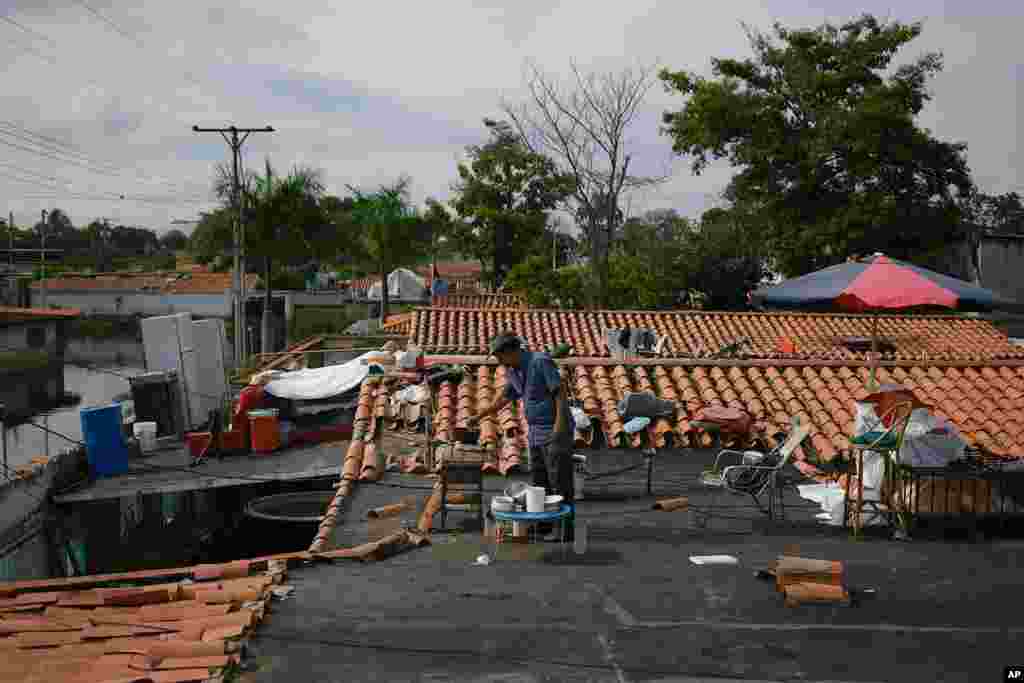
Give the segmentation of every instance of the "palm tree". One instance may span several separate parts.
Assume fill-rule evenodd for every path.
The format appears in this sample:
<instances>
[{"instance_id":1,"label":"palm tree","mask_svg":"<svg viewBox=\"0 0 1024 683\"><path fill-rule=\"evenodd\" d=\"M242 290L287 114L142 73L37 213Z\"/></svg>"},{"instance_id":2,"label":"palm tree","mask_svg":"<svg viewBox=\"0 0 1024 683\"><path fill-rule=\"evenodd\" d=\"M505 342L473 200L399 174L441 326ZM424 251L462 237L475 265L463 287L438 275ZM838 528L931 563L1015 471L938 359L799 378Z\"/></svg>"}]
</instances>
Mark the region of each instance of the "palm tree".
<instances>
[{"instance_id":1,"label":"palm tree","mask_svg":"<svg viewBox=\"0 0 1024 683\"><path fill-rule=\"evenodd\" d=\"M277 174L267 158L264 176L254 175L246 196L251 222L247 222L247 247L250 252L264 259L264 283L265 295L261 329L261 352L270 353L270 325L272 292L271 281L274 258L284 260L313 253L310 236L323 223L319 200L325 189L321 171L308 167L295 167L291 173L282 177Z\"/></svg>"},{"instance_id":2,"label":"palm tree","mask_svg":"<svg viewBox=\"0 0 1024 683\"><path fill-rule=\"evenodd\" d=\"M394 268L414 263L417 256L430 246L425 223L410 205L408 197L409 178L403 177L392 185L381 187L377 192L365 193L350 186L353 197L352 221L363 229L363 242L367 260L380 275L382 283L381 305L379 318L382 326L387 315L389 304L388 276Z\"/></svg>"}]
</instances>

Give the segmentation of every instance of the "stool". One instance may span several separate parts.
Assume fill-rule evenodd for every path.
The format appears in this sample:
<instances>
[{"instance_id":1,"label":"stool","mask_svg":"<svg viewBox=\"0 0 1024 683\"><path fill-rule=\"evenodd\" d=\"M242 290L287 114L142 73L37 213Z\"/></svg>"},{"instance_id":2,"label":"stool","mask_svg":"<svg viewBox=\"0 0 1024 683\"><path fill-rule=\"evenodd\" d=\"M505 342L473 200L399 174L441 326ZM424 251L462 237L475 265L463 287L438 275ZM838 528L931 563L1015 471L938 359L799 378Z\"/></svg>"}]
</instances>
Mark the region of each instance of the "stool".
<instances>
[{"instance_id":1,"label":"stool","mask_svg":"<svg viewBox=\"0 0 1024 683\"><path fill-rule=\"evenodd\" d=\"M484 523L483 508L484 504L483 495L483 476L481 462L450 462L443 463L440 471L441 493L441 528L446 529L447 512L449 508L448 497L449 485L454 484L459 486L462 491L475 487L479 500L477 507L477 517L482 530Z\"/></svg>"}]
</instances>

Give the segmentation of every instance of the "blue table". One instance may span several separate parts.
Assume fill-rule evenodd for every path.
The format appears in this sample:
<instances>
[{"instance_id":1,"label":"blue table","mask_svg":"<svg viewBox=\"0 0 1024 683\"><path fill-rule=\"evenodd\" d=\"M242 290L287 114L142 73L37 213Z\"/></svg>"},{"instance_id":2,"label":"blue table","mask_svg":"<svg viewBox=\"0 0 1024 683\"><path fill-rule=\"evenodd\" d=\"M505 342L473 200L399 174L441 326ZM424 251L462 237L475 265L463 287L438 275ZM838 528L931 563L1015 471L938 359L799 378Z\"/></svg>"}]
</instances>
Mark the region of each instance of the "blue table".
<instances>
[{"instance_id":1,"label":"blue table","mask_svg":"<svg viewBox=\"0 0 1024 683\"><path fill-rule=\"evenodd\" d=\"M565 543L565 521L572 512L572 506L563 502L558 511L547 511L538 513L524 512L508 512L490 511L496 520L501 521L519 522L535 528L538 523L549 522L558 522L560 531L560 543L563 547ZM496 542L495 559L497 559L497 548L500 544Z\"/></svg>"}]
</instances>

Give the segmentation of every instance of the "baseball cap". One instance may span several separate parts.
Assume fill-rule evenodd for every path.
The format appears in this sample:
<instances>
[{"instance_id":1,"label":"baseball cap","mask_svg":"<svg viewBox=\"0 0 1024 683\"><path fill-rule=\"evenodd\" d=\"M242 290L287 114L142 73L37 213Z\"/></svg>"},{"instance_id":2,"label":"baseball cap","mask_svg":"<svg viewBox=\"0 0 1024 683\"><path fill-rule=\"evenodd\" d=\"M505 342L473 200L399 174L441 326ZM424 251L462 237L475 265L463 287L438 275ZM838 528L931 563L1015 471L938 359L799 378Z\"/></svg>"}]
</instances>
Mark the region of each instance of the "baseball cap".
<instances>
[{"instance_id":1,"label":"baseball cap","mask_svg":"<svg viewBox=\"0 0 1024 683\"><path fill-rule=\"evenodd\" d=\"M490 346L490 353L493 355L501 352L521 350L521 341L516 335L510 332L504 332L495 336L492 340Z\"/></svg>"}]
</instances>

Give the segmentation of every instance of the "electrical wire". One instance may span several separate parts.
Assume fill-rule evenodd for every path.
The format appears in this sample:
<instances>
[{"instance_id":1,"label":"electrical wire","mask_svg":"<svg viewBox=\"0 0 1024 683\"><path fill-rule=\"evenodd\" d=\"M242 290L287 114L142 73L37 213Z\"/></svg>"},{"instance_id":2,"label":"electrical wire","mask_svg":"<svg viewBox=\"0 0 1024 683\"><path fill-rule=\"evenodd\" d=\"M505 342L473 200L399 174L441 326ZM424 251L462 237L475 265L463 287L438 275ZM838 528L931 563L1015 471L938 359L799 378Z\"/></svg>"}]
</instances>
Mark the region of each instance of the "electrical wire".
<instances>
[{"instance_id":1,"label":"electrical wire","mask_svg":"<svg viewBox=\"0 0 1024 683\"><path fill-rule=\"evenodd\" d=\"M254 637L258 640L262 640L343 648L370 650L399 654L420 655L435 659L445 657L469 657L491 661L501 661L524 665L529 664L618 673L655 676L700 676L702 680L735 680L734 676L728 677L716 672L693 671L685 672L678 669L656 669L624 664L617 657L615 665L533 657L505 655L495 652L448 648L416 648L386 644L373 644L354 640L328 639L320 637L311 637L310 633L293 632L289 634L259 632Z\"/></svg>"},{"instance_id":2,"label":"electrical wire","mask_svg":"<svg viewBox=\"0 0 1024 683\"><path fill-rule=\"evenodd\" d=\"M83 7L93 16L123 37L137 44L141 48L145 46L137 36L133 36L129 34L113 22L92 7L83 0L72 0L77 4Z\"/></svg>"},{"instance_id":3,"label":"electrical wire","mask_svg":"<svg viewBox=\"0 0 1024 683\"><path fill-rule=\"evenodd\" d=\"M33 145L46 152L65 156L91 167L104 174L120 178L129 182L135 182L141 179L149 180L153 184L179 192L183 192L187 184L182 182L173 182L134 170L131 176L125 176L123 166L96 159L92 157L79 147L33 131L12 121L0 121L0 132L20 142ZM201 183L192 183L197 186Z\"/></svg>"},{"instance_id":4,"label":"electrical wire","mask_svg":"<svg viewBox=\"0 0 1024 683\"><path fill-rule=\"evenodd\" d=\"M75 158L87 164L93 165L112 173L120 173L116 166L94 160L82 151L55 139L42 135L9 121L0 121L0 129L8 135L24 142L34 144L47 151Z\"/></svg>"}]
</instances>

